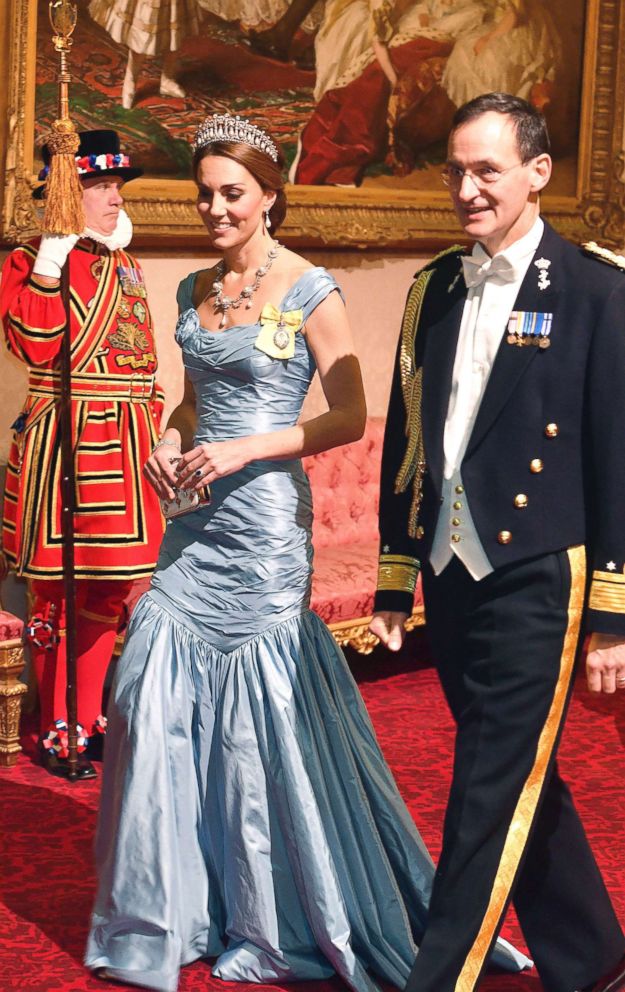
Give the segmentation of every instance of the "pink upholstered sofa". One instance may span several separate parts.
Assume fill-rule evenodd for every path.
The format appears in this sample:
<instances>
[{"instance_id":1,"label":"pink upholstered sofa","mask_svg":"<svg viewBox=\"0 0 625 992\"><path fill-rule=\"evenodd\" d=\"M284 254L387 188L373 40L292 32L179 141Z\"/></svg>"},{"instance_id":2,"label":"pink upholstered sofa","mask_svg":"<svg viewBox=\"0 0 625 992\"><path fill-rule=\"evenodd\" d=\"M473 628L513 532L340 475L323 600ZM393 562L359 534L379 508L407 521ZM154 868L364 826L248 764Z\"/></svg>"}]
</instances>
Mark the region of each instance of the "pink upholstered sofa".
<instances>
[{"instance_id":1,"label":"pink upholstered sofa","mask_svg":"<svg viewBox=\"0 0 625 992\"><path fill-rule=\"evenodd\" d=\"M306 458L303 462L312 487L314 512L313 538L314 554L314 574L311 606L329 626L339 644L352 646L362 653L369 653L378 641L368 630L377 578L379 476L385 421L381 418L369 418L363 438L359 441ZM419 583L413 614L408 623L411 629L424 623L421 588Z\"/></svg>"}]
</instances>

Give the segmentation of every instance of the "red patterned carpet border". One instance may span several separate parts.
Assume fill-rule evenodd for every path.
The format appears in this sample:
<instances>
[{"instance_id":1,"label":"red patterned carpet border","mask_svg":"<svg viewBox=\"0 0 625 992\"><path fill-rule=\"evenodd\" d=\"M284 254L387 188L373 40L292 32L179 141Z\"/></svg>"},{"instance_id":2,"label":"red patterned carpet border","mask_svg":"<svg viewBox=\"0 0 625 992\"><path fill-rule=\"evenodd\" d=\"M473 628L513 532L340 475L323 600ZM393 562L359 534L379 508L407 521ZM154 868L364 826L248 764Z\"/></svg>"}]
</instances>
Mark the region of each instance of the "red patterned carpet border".
<instances>
[{"instance_id":1,"label":"red patterned carpet border","mask_svg":"<svg viewBox=\"0 0 625 992\"><path fill-rule=\"evenodd\" d=\"M93 782L72 786L51 778L35 764L33 739L25 737L26 752L14 769L0 769L1 890L0 899L0 992L103 992L126 987L99 981L83 971L81 961L94 885L91 853L99 786ZM433 669L406 670L405 658L389 673L387 660L376 652L369 660L355 659L354 667L385 754L418 825L434 856L438 853L442 814L449 782L453 729ZM625 926L625 815L623 766L625 754L625 702L624 698L591 698L579 680L561 748L561 770L572 788L620 919ZM265 992L279 987L230 985L211 978L206 964L199 962L184 970L178 992ZM483 982L483 992L541 992L542 986L534 972L518 976L490 976ZM284 987L295 992L342 992L344 985L337 980ZM505 936L522 943L516 922L511 918L506 922Z\"/></svg>"}]
</instances>

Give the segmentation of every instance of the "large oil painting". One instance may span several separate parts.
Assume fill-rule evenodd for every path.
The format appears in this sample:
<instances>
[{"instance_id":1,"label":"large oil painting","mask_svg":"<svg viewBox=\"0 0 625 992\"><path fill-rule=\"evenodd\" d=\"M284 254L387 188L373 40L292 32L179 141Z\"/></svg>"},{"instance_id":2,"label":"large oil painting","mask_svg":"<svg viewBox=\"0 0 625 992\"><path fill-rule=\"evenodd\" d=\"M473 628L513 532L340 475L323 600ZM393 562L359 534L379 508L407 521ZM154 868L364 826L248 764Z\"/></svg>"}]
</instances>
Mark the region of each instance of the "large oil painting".
<instances>
[{"instance_id":1,"label":"large oil painting","mask_svg":"<svg viewBox=\"0 0 625 992\"><path fill-rule=\"evenodd\" d=\"M547 114L556 168L545 207L564 234L623 243L623 189L618 168L623 136L615 125L623 120L623 48L625 15L618 0L79 0L72 52L71 113L79 129L109 126L120 132L124 147L145 170L145 178L129 189L138 232L147 245L167 234L177 243L199 237L189 174L192 132L206 114L226 111L249 115L269 128L282 146L289 172L291 209L284 234L302 244L421 246L453 240L456 225L440 180L447 131L456 106L484 91L503 90L525 97ZM58 62L52 45L47 0L9 0L28 28L10 29L14 71L34 74L31 104L24 81L23 178L32 183L40 165L40 148L56 112Z\"/></svg>"}]
</instances>

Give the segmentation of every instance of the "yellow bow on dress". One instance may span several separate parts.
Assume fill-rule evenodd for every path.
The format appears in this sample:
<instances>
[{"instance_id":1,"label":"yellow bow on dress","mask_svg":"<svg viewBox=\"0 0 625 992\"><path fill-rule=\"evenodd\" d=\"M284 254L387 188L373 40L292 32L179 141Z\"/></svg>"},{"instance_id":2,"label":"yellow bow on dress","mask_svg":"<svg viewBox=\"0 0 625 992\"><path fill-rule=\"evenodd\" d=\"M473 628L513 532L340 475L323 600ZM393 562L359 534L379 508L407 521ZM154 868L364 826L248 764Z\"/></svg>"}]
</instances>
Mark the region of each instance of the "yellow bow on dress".
<instances>
[{"instance_id":1,"label":"yellow bow on dress","mask_svg":"<svg viewBox=\"0 0 625 992\"><path fill-rule=\"evenodd\" d=\"M295 334L301 327L303 323L303 309L280 312L272 303L266 303L263 308L260 315L261 330L253 345L272 358L281 359L289 359L294 357L295 351Z\"/></svg>"}]
</instances>

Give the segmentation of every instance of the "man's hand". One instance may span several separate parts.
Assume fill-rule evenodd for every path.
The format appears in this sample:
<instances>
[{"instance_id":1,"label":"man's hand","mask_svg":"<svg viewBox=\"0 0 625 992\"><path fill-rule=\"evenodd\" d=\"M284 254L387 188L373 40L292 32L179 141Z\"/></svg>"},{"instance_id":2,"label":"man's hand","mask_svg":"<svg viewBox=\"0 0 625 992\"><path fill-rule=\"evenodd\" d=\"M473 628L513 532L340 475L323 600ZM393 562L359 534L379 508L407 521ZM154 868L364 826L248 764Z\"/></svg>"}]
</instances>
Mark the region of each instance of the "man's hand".
<instances>
[{"instance_id":1,"label":"man's hand","mask_svg":"<svg viewBox=\"0 0 625 992\"><path fill-rule=\"evenodd\" d=\"M588 687L591 692L598 692L613 693L618 689L625 690L625 641L621 636L597 633L593 633L590 638L586 661L586 670Z\"/></svg>"},{"instance_id":2,"label":"man's hand","mask_svg":"<svg viewBox=\"0 0 625 992\"><path fill-rule=\"evenodd\" d=\"M374 614L369 627L370 632L377 636L386 647L393 651L399 651L403 643L405 636L405 623L408 618L408 614L404 612L386 611L382 611Z\"/></svg>"}]
</instances>

